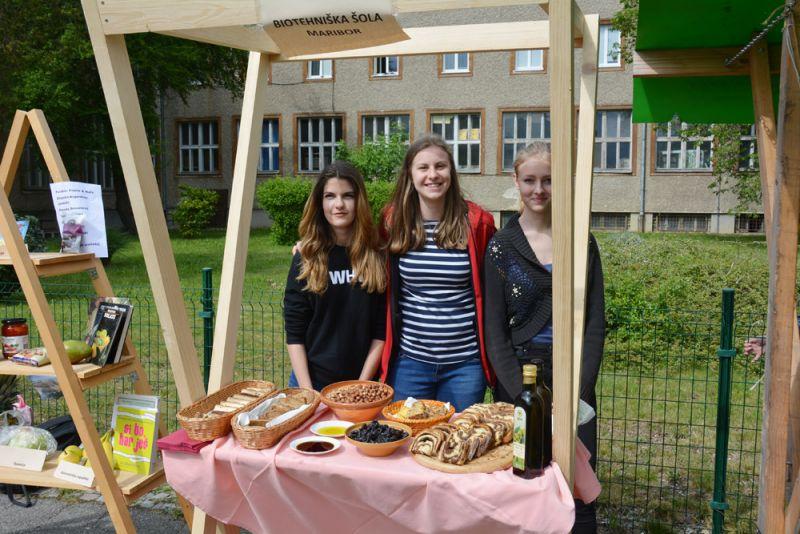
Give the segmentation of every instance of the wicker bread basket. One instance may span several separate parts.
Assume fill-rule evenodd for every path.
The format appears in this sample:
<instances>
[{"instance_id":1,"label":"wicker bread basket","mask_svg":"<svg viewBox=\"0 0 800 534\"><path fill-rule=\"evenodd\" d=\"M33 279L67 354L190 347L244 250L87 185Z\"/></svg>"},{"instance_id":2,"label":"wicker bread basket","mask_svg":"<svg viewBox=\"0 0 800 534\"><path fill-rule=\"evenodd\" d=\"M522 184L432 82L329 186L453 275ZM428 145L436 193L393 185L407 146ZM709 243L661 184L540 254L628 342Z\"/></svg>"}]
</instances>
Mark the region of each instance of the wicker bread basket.
<instances>
[{"instance_id":1,"label":"wicker bread basket","mask_svg":"<svg viewBox=\"0 0 800 534\"><path fill-rule=\"evenodd\" d=\"M245 448L259 450L271 447L278 443L283 436L300 426L314 414L320 402L320 395L315 391L304 388L286 388L275 393L275 395L282 393L299 392L304 395L305 403L310 405L307 408L290 419L272 427L265 427L266 420L254 419L249 426L238 425L235 418L232 422L233 432L240 444Z\"/></svg>"},{"instance_id":2,"label":"wicker bread basket","mask_svg":"<svg viewBox=\"0 0 800 534\"><path fill-rule=\"evenodd\" d=\"M414 419L399 417L395 415L403 406L405 400L400 400L392 403L385 407L382 412L383 416L388 420L401 423L406 425L412 429L412 435L416 436L421 431L434 425L448 421L456 413L453 404L445 414L439 416L421 419ZM418 400L428 407L437 406L443 406L445 403L433 400Z\"/></svg>"},{"instance_id":3,"label":"wicker bread basket","mask_svg":"<svg viewBox=\"0 0 800 534\"><path fill-rule=\"evenodd\" d=\"M231 420L233 416L243 410L249 410L263 400L275 394L276 388L274 384L267 381L249 380L231 383L218 391L180 410L177 414L177 418L180 425L186 432L189 438L199 441L210 441L228 434L231 430ZM213 409L216 405L247 388L269 388L270 392L259 397L236 411L216 416L204 417L202 416Z\"/></svg>"}]
</instances>

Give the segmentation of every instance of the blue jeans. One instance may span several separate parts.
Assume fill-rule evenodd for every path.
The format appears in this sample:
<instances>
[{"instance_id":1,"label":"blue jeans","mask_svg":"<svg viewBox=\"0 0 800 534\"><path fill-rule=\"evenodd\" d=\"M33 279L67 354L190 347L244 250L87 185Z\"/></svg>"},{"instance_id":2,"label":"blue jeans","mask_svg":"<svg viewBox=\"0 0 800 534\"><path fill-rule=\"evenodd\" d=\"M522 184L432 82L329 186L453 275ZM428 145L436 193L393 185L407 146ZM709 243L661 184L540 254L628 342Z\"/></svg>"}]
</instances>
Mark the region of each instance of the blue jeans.
<instances>
[{"instance_id":1,"label":"blue jeans","mask_svg":"<svg viewBox=\"0 0 800 534\"><path fill-rule=\"evenodd\" d=\"M401 400L411 397L419 399L432 399L451 403L459 413L474 403L483 403L486 387L486 381L480 360L476 359L454 364L431 364L408 358L397 358L389 371L387 381L395 390L395 400Z\"/></svg>"},{"instance_id":2,"label":"blue jeans","mask_svg":"<svg viewBox=\"0 0 800 534\"><path fill-rule=\"evenodd\" d=\"M292 388L296 388L300 386L295 375L293 371L292 371L289 378L287 387ZM315 391L320 391L328 384L324 384L316 382L312 378L312 385Z\"/></svg>"}]
</instances>

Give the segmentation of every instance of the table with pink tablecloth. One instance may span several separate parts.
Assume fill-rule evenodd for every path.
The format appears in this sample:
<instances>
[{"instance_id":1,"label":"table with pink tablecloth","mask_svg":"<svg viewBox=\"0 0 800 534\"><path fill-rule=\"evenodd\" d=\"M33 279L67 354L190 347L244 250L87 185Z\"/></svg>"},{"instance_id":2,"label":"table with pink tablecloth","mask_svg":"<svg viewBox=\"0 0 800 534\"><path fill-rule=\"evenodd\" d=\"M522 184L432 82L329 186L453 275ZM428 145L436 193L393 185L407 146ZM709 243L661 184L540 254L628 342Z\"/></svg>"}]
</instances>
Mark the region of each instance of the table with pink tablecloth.
<instances>
[{"instance_id":1,"label":"table with pink tablecloth","mask_svg":"<svg viewBox=\"0 0 800 534\"><path fill-rule=\"evenodd\" d=\"M329 410L321 405L313 417L299 429L289 434L275 447L259 451L242 448L232 435L216 440L197 454L163 451L164 465L168 483L181 495L219 521L245 528L255 533L278 532L351 532L355 533L466 532L484 533L527 532L556 533L569 532L574 520L574 500L558 466L554 462L539 479L523 480L513 475L510 469L493 473L448 474L428 469L416 463L408 453L407 445L388 458L365 457L346 441L333 453L316 456L302 455L289 448L288 443L296 437L311 435L308 428L312 422L334 418ZM589 454L579 441L576 453L575 494L588 503L600 494L600 486L588 463Z\"/></svg>"}]
</instances>

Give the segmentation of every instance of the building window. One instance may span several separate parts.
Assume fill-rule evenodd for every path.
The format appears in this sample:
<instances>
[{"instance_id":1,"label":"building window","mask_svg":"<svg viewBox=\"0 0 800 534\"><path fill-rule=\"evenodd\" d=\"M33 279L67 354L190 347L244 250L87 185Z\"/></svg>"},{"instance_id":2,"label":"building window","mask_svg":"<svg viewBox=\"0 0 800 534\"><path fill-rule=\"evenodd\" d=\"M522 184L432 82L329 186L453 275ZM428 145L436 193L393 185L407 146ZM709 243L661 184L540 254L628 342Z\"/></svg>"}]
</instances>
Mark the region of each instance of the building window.
<instances>
[{"instance_id":1,"label":"building window","mask_svg":"<svg viewBox=\"0 0 800 534\"><path fill-rule=\"evenodd\" d=\"M218 122L213 121L188 121L179 123L179 173L217 173L219 169L219 149Z\"/></svg>"},{"instance_id":2,"label":"building window","mask_svg":"<svg viewBox=\"0 0 800 534\"><path fill-rule=\"evenodd\" d=\"M108 158L101 153L96 151L87 151L81 161L81 181L93 184L100 185L102 190L107 191L113 190L114 186L114 174L113 167L108 160Z\"/></svg>"},{"instance_id":3,"label":"building window","mask_svg":"<svg viewBox=\"0 0 800 534\"><path fill-rule=\"evenodd\" d=\"M654 218L653 227L653 231L668 232L696 232L703 233L708 232L710 220L709 215L697 214L656 214Z\"/></svg>"},{"instance_id":4,"label":"building window","mask_svg":"<svg viewBox=\"0 0 800 534\"><path fill-rule=\"evenodd\" d=\"M399 76L399 67L400 61L399 56L381 56L373 58L373 77L395 77Z\"/></svg>"},{"instance_id":5,"label":"building window","mask_svg":"<svg viewBox=\"0 0 800 534\"><path fill-rule=\"evenodd\" d=\"M625 231L629 229L629 215L625 213L591 213L591 229L595 230L618 231Z\"/></svg>"},{"instance_id":6,"label":"building window","mask_svg":"<svg viewBox=\"0 0 800 534\"><path fill-rule=\"evenodd\" d=\"M764 214L740 214L736 216L736 224L735 229L736 233L765 233L764 224Z\"/></svg>"},{"instance_id":7,"label":"building window","mask_svg":"<svg viewBox=\"0 0 800 534\"><path fill-rule=\"evenodd\" d=\"M517 151L534 141L550 141L550 121L549 112L539 111L531 112L502 112L502 132L503 146L502 167L503 171L512 171Z\"/></svg>"},{"instance_id":8,"label":"building window","mask_svg":"<svg viewBox=\"0 0 800 534\"><path fill-rule=\"evenodd\" d=\"M742 126L743 134L741 137L740 154L740 170L758 170L758 164L756 125Z\"/></svg>"},{"instance_id":9,"label":"building window","mask_svg":"<svg viewBox=\"0 0 800 534\"><path fill-rule=\"evenodd\" d=\"M362 143L378 141L381 138L387 138L396 133L403 135L407 142L410 138L410 115L406 114L397 114L395 115L366 115L362 116Z\"/></svg>"},{"instance_id":10,"label":"building window","mask_svg":"<svg viewBox=\"0 0 800 534\"><path fill-rule=\"evenodd\" d=\"M631 110L618 110L616 111L598 111L596 115L595 132L594 171L631 171Z\"/></svg>"},{"instance_id":11,"label":"building window","mask_svg":"<svg viewBox=\"0 0 800 534\"><path fill-rule=\"evenodd\" d=\"M278 118L264 118L262 125L259 163L258 164L257 173L277 173L280 169L280 162L279 158L280 148L279 136L280 134ZM236 127L237 141L240 125L240 119L236 119Z\"/></svg>"},{"instance_id":12,"label":"building window","mask_svg":"<svg viewBox=\"0 0 800 534\"><path fill-rule=\"evenodd\" d=\"M520 50L515 52L515 59L513 71L517 73L524 72L540 72L545 70L544 61L544 50L538 49L534 49L530 50Z\"/></svg>"},{"instance_id":13,"label":"building window","mask_svg":"<svg viewBox=\"0 0 800 534\"><path fill-rule=\"evenodd\" d=\"M318 172L334 160L336 151L336 144L343 139L343 117L303 117L298 119L297 125L298 131L298 163L297 167L299 172L309 173Z\"/></svg>"},{"instance_id":14,"label":"building window","mask_svg":"<svg viewBox=\"0 0 800 534\"><path fill-rule=\"evenodd\" d=\"M601 24L599 30L599 48L598 67L621 67L620 42L620 31L612 28L611 24Z\"/></svg>"},{"instance_id":15,"label":"building window","mask_svg":"<svg viewBox=\"0 0 800 534\"><path fill-rule=\"evenodd\" d=\"M481 173L480 155L481 151L481 115L477 113L464 113L462 114L436 114L431 116L431 132L443 138L447 144L451 147L458 172L471 173Z\"/></svg>"},{"instance_id":16,"label":"building window","mask_svg":"<svg viewBox=\"0 0 800 534\"><path fill-rule=\"evenodd\" d=\"M708 135L687 139L680 134L690 126L685 123L674 121L668 123L661 123L656 126L656 170L711 170L712 137Z\"/></svg>"},{"instance_id":17,"label":"building window","mask_svg":"<svg viewBox=\"0 0 800 534\"><path fill-rule=\"evenodd\" d=\"M464 52L462 53L447 53L442 55L442 74L456 74L469 73L470 71L469 53Z\"/></svg>"},{"instance_id":18,"label":"building window","mask_svg":"<svg viewBox=\"0 0 800 534\"><path fill-rule=\"evenodd\" d=\"M306 79L311 80L318 80L333 79L333 60L327 59L329 60L312 60L307 62L307 68Z\"/></svg>"}]
</instances>

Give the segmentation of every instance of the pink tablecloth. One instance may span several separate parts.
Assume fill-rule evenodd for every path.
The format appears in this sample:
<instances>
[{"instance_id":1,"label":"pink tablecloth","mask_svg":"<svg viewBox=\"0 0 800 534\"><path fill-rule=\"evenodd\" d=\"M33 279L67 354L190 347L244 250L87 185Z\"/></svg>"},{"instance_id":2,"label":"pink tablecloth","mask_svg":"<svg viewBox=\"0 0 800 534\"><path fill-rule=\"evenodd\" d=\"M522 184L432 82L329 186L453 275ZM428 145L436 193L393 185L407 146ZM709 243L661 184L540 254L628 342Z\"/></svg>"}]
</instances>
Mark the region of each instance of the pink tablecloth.
<instances>
[{"instance_id":1,"label":"pink tablecloth","mask_svg":"<svg viewBox=\"0 0 800 534\"><path fill-rule=\"evenodd\" d=\"M489 474L446 474L419 466L407 452L407 447L386 458L363 457L350 443L343 442L340 449L328 455L308 456L294 452L287 446L291 439L311 434L308 427L312 421L332 418L332 413L322 405L311 420L270 449L255 451L242 448L232 435L219 439L196 454L163 451L167 481L176 491L217 520L245 528L255 533L280 532L336 532L369 533L448 532L501 533L521 532L568 533L574 521L574 502L559 467L554 463L537 479L523 480L513 475L510 469ZM576 466L576 495L589 502L597 498L601 487L589 466L587 450L579 442Z\"/></svg>"}]
</instances>

